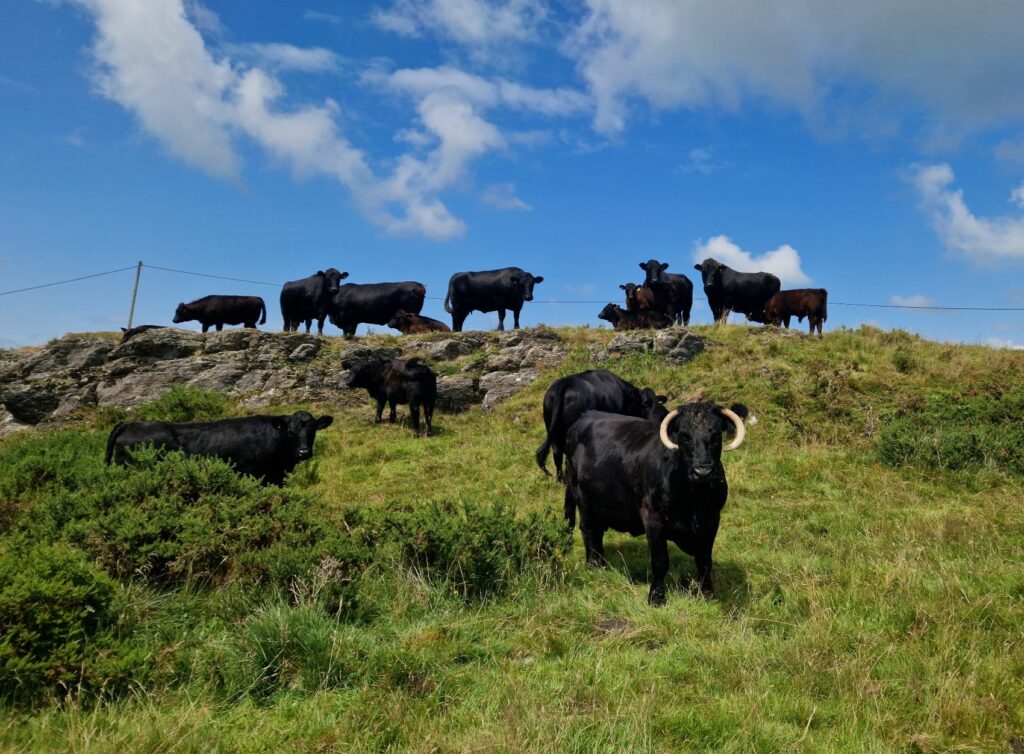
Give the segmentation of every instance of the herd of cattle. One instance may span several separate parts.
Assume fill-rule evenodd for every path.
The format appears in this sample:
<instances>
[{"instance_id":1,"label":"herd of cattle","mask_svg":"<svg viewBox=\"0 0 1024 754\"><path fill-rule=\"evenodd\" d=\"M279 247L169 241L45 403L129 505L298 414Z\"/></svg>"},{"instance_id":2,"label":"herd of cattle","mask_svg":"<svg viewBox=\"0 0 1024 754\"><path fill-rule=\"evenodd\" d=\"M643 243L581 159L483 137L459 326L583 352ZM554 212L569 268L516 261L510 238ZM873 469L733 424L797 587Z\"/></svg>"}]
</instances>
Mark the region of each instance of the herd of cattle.
<instances>
[{"instance_id":1,"label":"herd of cattle","mask_svg":"<svg viewBox=\"0 0 1024 754\"><path fill-rule=\"evenodd\" d=\"M468 315L474 311L498 313L498 329L503 331L506 313L512 311L514 327L518 328L523 304L533 300L534 287L545 279L513 266L497 270L456 273L451 277L443 307L452 317L451 327L438 320L420 315L426 296L426 286L416 281L364 284L344 283L349 273L331 268L299 280L285 282L279 298L285 331L297 331L301 323L309 333L314 320L321 335L326 319L342 330L346 337L353 337L359 324L385 325L407 334L434 331L461 331ZM822 334L822 325L827 318L827 291L823 289L799 289L782 291L779 278L767 272L738 272L710 257L697 266L715 322L725 321L732 312L744 314L749 321L789 327L792 317L809 319L810 333ZM619 286L625 293L625 307L610 303L597 315L618 330L662 328L676 324L689 325L693 301L693 282L685 275L665 272L670 265L654 259L638 264L644 272L643 284L626 283ZM199 321L205 334L211 326L220 331L225 324L253 327L266 322L266 307L262 297L212 295L178 305L173 322ZM140 329L124 330L127 339Z\"/></svg>"}]
</instances>

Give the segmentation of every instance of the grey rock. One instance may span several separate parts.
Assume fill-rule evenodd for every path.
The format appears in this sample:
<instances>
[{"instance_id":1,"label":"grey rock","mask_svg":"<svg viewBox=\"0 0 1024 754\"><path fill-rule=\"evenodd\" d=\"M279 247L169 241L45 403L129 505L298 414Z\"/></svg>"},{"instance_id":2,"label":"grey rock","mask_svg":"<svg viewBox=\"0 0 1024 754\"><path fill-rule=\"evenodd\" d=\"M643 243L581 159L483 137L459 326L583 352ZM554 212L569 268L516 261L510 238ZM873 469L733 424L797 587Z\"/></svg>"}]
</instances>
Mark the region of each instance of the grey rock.
<instances>
[{"instance_id":1,"label":"grey rock","mask_svg":"<svg viewBox=\"0 0 1024 754\"><path fill-rule=\"evenodd\" d=\"M437 408L443 411L454 412L462 411L480 402L482 394L479 388L479 381L469 377L453 375L439 378L437 384L437 399L436 404Z\"/></svg>"},{"instance_id":2,"label":"grey rock","mask_svg":"<svg viewBox=\"0 0 1024 754\"><path fill-rule=\"evenodd\" d=\"M246 351L258 343L260 332L249 328L241 328L207 333L204 348L205 353L211 354L234 351Z\"/></svg>"},{"instance_id":3,"label":"grey rock","mask_svg":"<svg viewBox=\"0 0 1024 754\"><path fill-rule=\"evenodd\" d=\"M319 342L315 343L304 343L295 348L288 356L289 361L294 362L305 362L315 357L319 350Z\"/></svg>"},{"instance_id":4,"label":"grey rock","mask_svg":"<svg viewBox=\"0 0 1024 754\"><path fill-rule=\"evenodd\" d=\"M0 403L13 417L19 423L31 425L38 424L58 407L61 400L50 386L38 383L30 384L16 384L5 386L0 393Z\"/></svg>"},{"instance_id":5,"label":"grey rock","mask_svg":"<svg viewBox=\"0 0 1024 754\"><path fill-rule=\"evenodd\" d=\"M706 349L706 342L703 337L685 328L673 327L655 331L633 331L621 333L613 337L606 347L592 346L590 350L595 361L602 362L612 358L645 353L650 353L663 356L668 363L675 365L684 364Z\"/></svg>"},{"instance_id":6,"label":"grey rock","mask_svg":"<svg viewBox=\"0 0 1024 754\"><path fill-rule=\"evenodd\" d=\"M163 328L142 332L118 346L111 355L111 359L127 359L135 361L152 361L183 358L199 352L204 347L204 335L190 331L174 328Z\"/></svg>"},{"instance_id":7,"label":"grey rock","mask_svg":"<svg viewBox=\"0 0 1024 754\"><path fill-rule=\"evenodd\" d=\"M495 372L483 375L480 379L480 389L485 392L481 408L486 412L490 412L499 404L519 392L539 377L539 371L528 369L520 372Z\"/></svg>"},{"instance_id":8,"label":"grey rock","mask_svg":"<svg viewBox=\"0 0 1024 754\"><path fill-rule=\"evenodd\" d=\"M401 348L390 346L376 346L355 342L345 346L341 353L341 365L347 369L357 363L379 359L390 359L397 358L401 353Z\"/></svg>"},{"instance_id":9,"label":"grey rock","mask_svg":"<svg viewBox=\"0 0 1024 754\"><path fill-rule=\"evenodd\" d=\"M20 431L26 430L31 428L30 424L20 422L10 413L0 406L0 439Z\"/></svg>"}]
</instances>

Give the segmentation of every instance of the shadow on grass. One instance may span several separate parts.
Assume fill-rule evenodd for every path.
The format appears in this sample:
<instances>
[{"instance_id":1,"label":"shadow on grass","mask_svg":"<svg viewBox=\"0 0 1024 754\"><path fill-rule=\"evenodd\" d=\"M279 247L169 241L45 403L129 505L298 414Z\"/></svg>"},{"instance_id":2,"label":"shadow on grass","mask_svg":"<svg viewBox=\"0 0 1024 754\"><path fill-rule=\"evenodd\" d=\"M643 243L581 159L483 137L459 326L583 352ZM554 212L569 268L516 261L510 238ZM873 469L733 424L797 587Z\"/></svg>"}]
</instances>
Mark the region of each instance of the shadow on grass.
<instances>
[{"instance_id":1,"label":"shadow on grass","mask_svg":"<svg viewBox=\"0 0 1024 754\"><path fill-rule=\"evenodd\" d=\"M609 532L605 538L605 556L608 567L621 571L634 583L649 584L650 557L645 536L632 537ZM716 592L716 600L727 608L744 608L749 601L749 588L745 570L733 562L714 560L713 575ZM666 586L669 592L691 593L691 585L696 583L697 573L694 559L670 542L669 547L669 572L666 578Z\"/></svg>"}]
</instances>

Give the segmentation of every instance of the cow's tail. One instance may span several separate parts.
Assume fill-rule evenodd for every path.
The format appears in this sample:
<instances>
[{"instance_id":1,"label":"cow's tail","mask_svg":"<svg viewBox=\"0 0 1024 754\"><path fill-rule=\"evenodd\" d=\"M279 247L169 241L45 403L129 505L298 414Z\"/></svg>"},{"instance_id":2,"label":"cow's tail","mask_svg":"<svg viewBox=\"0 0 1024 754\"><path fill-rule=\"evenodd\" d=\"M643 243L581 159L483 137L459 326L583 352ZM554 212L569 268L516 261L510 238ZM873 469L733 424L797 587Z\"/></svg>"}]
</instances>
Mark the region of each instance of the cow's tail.
<instances>
[{"instance_id":1,"label":"cow's tail","mask_svg":"<svg viewBox=\"0 0 1024 754\"><path fill-rule=\"evenodd\" d=\"M447 313L451 314L453 311L450 305L452 294L453 284L454 280L450 281L444 302L444 308Z\"/></svg>"},{"instance_id":2,"label":"cow's tail","mask_svg":"<svg viewBox=\"0 0 1024 754\"><path fill-rule=\"evenodd\" d=\"M562 407L566 386L565 381L558 381L553 386L554 390L553 394L554 404L549 423L546 423L546 435L544 440L536 451L535 458L538 466L546 475L550 476L550 471L545 467L551 444L551 433L561 423L562 415ZM544 397L546 403L547 395Z\"/></svg>"},{"instance_id":3,"label":"cow's tail","mask_svg":"<svg viewBox=\"0 0 1024 754\"><path fill-rule=\"evenodd\" d=\"M827 311L827 302L828 294L827 290L823 289L822 304L821 316L822 322L827 321L828 312Z\"/></svg>"},{"instance_id":4,"label":"cow's tail","mask_svg":"<svg viewBox=\"0 0 1024 754\"><path fill-rule=\"evenodd\" d=\"M577 507L576 500L576 480L575 471L568 456L565 458L565 490L563 508L563 513L568 530L572 532L575 527Z\"/></svg>"},{"instance_id":5,"label":"cow's tail","mask_svg":"<svg viewBox=\"0 0 1024 754\"><path fill-rule=\"evenodd\" d=\"M112 430L109 436L106 448L104 460L106 465L110 465L118 436L126 425L126 422L119 422Z\"/></svg>"},{"instance_id":6,"label":"cow's tail","mask_svg":"<svg viewBox=\"0 0 1024 754\"><path fill-rule=\"evenodd\" d=\"M261 325L266 323L267 315L266 309L266 305L264 301L261 296L260 301L260 309L262 318L259 322Z\"/></svg>"}]
</instances>

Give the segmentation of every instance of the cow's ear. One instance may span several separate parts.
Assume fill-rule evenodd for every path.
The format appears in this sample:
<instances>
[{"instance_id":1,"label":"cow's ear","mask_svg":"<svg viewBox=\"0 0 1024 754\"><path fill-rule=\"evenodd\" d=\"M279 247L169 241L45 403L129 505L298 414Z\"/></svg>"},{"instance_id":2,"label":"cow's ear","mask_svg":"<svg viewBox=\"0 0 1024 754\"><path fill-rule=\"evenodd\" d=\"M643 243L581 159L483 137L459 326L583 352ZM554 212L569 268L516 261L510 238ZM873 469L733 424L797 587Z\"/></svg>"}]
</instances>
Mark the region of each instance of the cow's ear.
<instances>
[{"instance_id":1,"label":"cow's ear","mask_svg":"<svg viewBox=\"0 0 1024 754\"><path fill-rule=\"evenodd\" d=\"M627 286L624 284L620 284L619 286L621 290L626 290Z\"/></svg>"},{"instance_id":2,"label":"cow's ear","mask_svg":"<svg viewBox=\"0 0 1024 754\"><path fill-rule=\"evenodd\" d=\"M320 417L316 420L315 425L318 430L326 429L328 427L333 423L333 416L329 415L325 415Z\"/></svg>"},{"instance_id":3,"label":"cow's ear","mask_svg":"<svg viewBox=\"0 0 1024 754\"><path fill-rule=\"evenodd\" d=\"M279 431L287 431L288 427L287 417L271 417L271 426L275 429Z\"/></svg>"},{"instance_id":4,"label":"cow's ear","mask_svg":"<svg viewBox=\"0 0 1024 754\"><path fill-rule=\"evenodd\" d=\"M670 264L666 262L661 264L661 269L664 270L668 269L669 265Z\"/></svg>"},{"instance_id":5,"label":"cow's ear","mask_svg":"<svg viewBox=\"0 0 1024 754\"><path fill-rule=\"evenodd\" d=\"M127 328L121 327L120 329L122 333L123 333L127 332Z\"/></svg>"},{"instance_id":6,"label":"cow's ear","mask_svg":"<svg viewBox=\"0 0 1024 754\"><path fill-rule=\"evenodd\" d=\"M339 280L340 279L345 279L349 277L349 272L341 272Z\"/></svg>"},{"instance_id":7,"label":"cow's ear","mask_svg":"<svg viewBox=\"0 0 1024 754\"><path fill-rule=\"evenodd\" d=\"M316 275L320 277L325 277L325 273L321 270L319 271L317 271Z\"/></svg>"},{"instance_id":8,"label":"cow's ear","mask_svg":"<svg viewBox=\"0 0 1024 754\"><path fill-rule=\"evenodd\" d=\"M656 396L658 403L663 404L667 403L668 399L668 396L662 395L658 395Z\"/></svg>"},{"instance_id":9,"label":"cow's ear","mask_svg":"<svg viewBox=\"0 0 1024 754\"><path fill-rule=\"evenodd\" d=\"M699 271L703 271L703 269L701 265L699 264L695 264L694 267L694 269Z\"/></svg>"},{"instance_id":10,"label":"cow's ear","mask_svg":"<svg viewBox=\"0 0 1024 754\"><path fill-rule=\"evenodd\" d=\"M748 407L742 404L736 403L729 407L733 412L737 414L740 418L745 420L750 413Z\"/></svg>"},{"instance_id":11,"label":"cow's ear","mask_svg":"<svg viewBox=\"0 0 1024 754\"><path fill-rule=\"evenodd\" d=\"M532 281L536 284L542 283L544 280L543 276L535 276Z\"/></svg>"},{"instance_id":12,"label":"cow's ear","mask_svg":"<svg viewBox=\"0 0 1024 754\"><path fill-rule=\"evenodd\" d=\"M639 263L640 270L641 269L646 271L647 269L647 264L645 263Z\"/></svg>"}]
</instances>

